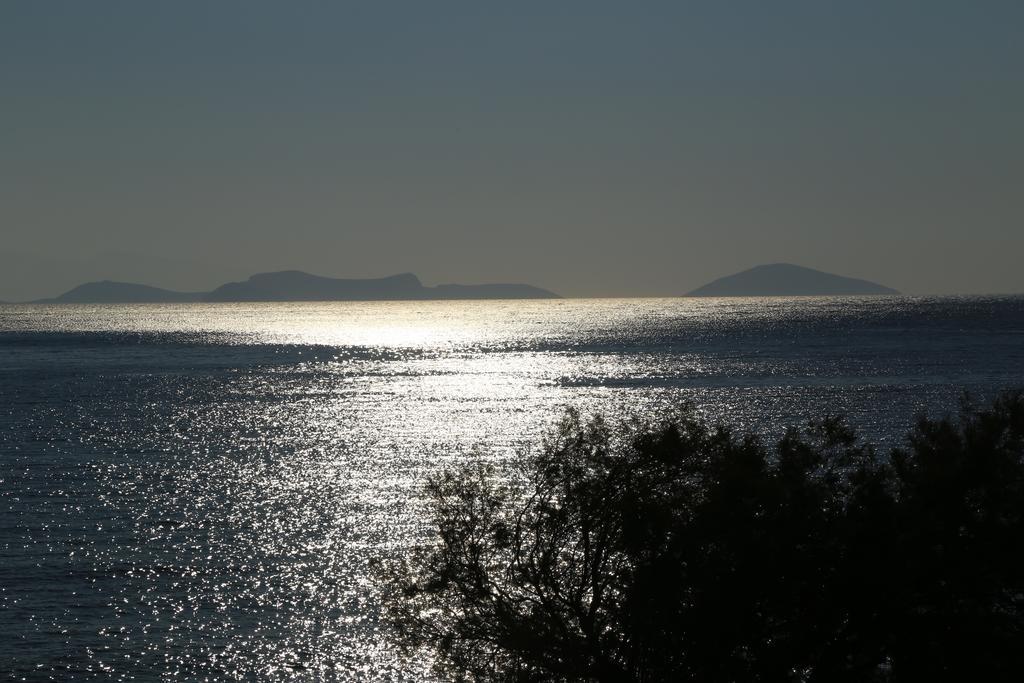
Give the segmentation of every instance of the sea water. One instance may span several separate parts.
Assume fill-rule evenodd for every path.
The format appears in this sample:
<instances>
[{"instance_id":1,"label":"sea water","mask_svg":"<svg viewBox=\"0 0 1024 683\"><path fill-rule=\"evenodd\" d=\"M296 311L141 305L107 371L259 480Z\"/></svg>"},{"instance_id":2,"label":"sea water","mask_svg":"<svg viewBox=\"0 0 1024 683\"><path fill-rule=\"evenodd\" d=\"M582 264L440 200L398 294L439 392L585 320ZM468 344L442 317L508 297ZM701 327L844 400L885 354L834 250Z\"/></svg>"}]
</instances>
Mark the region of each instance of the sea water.
<instances>
[{"instance_id":1,"label":"sea water","mask_svg":"<svg viewBox=\"0 0 1024 683\"><path fill-rule=\"evenodd\" d=\"M964 390L983 402L1003 388L1024 386L1024 297L901 298L650 299L458 302L41 306L0 306L0 673L28 680L420 680L428 676L426 658L402 657L381 621L369 561L402 552L430 534L421 485L428 475L470 458L506 459L537 442L568 406L612 417L664 414L686 403L699 413L772 438L825 412L845 414L864 436L887 447L898 443L915 416L955 410Z\"/></svg>"}]
</instances>

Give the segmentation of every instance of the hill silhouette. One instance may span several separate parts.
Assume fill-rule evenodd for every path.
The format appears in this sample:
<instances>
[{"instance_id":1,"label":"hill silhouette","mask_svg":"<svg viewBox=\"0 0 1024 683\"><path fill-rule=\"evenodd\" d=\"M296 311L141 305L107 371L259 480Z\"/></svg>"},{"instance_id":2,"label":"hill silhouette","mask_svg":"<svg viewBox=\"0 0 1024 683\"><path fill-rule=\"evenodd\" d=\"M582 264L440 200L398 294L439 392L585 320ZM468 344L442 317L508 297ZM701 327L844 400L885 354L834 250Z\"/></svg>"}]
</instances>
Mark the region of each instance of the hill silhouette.
<instances>
[{"instance_id":1,"label":"hill silhouette","mask_svg":"<svg viewBox=\"0 0 1024 683\"><path fill-rule=\"evenodd\" d=\"M448 285L426 288L415 274L405 273L376 279L344 279L319 276L299 271L282 271L253 275L247 281L224 284L205 296L205 301L300 301L480 299L510 298L514 299L557 298L552 292L528 285L520 284Z\"/></svg>"},{"instance_id":2,"label":"hill silhouette","mask_svg":"<svg viewBox=\"0 0 1024 683\"><path fill-rule=\"evenodd\" d=\"M215 289L203 298L208 301L294 301L420 299L424 288L417 277L409 273L374 279L343 279L318 276L299 271L282 271L254 275L244 282L227 283Z\"/></svg>"},{"instance_id":3,"label":"hill silhouette","mask_svg":"<svg viewBox=\"0 0 1024 683\"><path fill-rule=\"evenodd\" d=\"M42 300L38 303L170 303L203 302L411 300L486 299L526 299L559 298L550 291L524 284L445 285L427 287L413 274L407 273L380 278L362 279L330 278L293 270L252 275L247 281L226 283L209 292L190 293L173 291L140 284L106 281L87 283L74 288L54 298Z\"/></svg>"},{"instance_id":4,"label":"hill silhouette","mask_svg":"<svg viewBox=\"0 0 1024 683\"><path fill-rule=\"evenodd\" d=\"M40 301L40 303L165 303L194 302L202 300L203 293L185 293L139 284L109 281L99 281L80 285L54 298Z\"/></svg>"},{"instance_id":5,"label":"hill silhouette","mask_svg":"<svg viewBox=\"0 0 1024 683\"><path fill-rule=\"evenodd\" d=\"M704 297L755 296L817 296L840 295L899 295L897 290L865 280L840 276L792 264L780 263L757 266L739 273L720 278L690 292L687 296Z\"/></svg>"}]
</instances>

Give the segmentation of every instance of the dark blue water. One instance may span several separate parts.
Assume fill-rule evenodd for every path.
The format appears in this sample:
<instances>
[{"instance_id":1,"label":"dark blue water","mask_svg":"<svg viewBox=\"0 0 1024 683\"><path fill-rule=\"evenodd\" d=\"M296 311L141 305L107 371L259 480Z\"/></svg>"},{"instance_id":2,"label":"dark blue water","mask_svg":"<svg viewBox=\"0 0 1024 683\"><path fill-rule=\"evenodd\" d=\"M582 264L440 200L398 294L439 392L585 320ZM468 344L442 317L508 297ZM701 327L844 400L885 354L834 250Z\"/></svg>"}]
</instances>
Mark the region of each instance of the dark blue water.
<instances>
[{"instance_id":1,"label":"dark blue water","mask_svg":"<svg viewBox=\"0 0 1024 683\"><path fill-rule=\"evenodd\" d=\"M420 485L425 475L469 457L503 459L535 441L567 405L615 416L655 413L688 402L701 413L772 437L825 411L844 413L865 436L886 445L897 443L915 415L953 409L965 389L983 402L1003 388L1024 386L1024 297L931 299L616 300L509 302L62 307L0 306L0 672L28 680L225 680L422 679L427 661L394 650L380 621L366 563L375 557L400 552L426 534Z\"/></svg>"}]
</instances>

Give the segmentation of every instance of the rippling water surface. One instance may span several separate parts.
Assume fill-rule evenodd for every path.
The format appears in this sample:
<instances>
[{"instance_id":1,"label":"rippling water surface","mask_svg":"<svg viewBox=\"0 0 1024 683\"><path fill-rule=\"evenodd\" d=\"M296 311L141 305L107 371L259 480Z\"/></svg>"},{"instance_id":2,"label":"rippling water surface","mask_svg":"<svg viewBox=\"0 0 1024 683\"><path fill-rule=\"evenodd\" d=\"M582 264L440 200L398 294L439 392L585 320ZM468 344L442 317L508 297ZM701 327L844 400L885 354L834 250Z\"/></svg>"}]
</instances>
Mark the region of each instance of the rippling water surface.
<instances>
[{"instance_id":1,"label":"rippling water surface","mask_svg":"<svg viewBox=\"0 0 1024 683\"><path fill-rule=\"evenodd\" d=\"M915 414L951 408L964 388L985 399L1001 388L1024 385L1024 298L978 298L565 300L534 302L405 302L314 304L78 306L0 306L0 671L33 680L236 680L420 680L427 662L403 660L389 644L366 568L372 558L401 551L424 533L420 485L426 475L478 452L499 460L537 439L567 405L615 416L692 402L698 410L770 436L828 409L848 414L865 435L892 444Z\"/></svg>"}]
</instances>

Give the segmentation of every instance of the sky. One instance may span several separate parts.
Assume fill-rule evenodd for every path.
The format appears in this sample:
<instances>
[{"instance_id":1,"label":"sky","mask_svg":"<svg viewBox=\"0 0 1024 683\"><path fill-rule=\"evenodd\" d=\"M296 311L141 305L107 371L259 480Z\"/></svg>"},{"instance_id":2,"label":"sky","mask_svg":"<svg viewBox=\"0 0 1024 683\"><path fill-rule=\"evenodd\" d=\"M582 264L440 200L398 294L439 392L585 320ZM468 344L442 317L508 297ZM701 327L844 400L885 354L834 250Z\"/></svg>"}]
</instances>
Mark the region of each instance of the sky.
<instances>
[{"instance_id":1,"label":"sky","mask_svg":"<svg viewBox=\"0 0 1024 683\"><path fill-rule=\"evenodd\" d=\"M413 271L426 283L527 282L569 296L669 296L682 294L718 277L762 263L789 262L874 281L914 294L1024 292L1024 3L1017 1L673 2L445 2L79 1L11 0L0 4L0 300L49 297L88 279L126 280L197 291L259 272L294 268L337 277L370 277Z\"/></svg>"}]
</instances>

